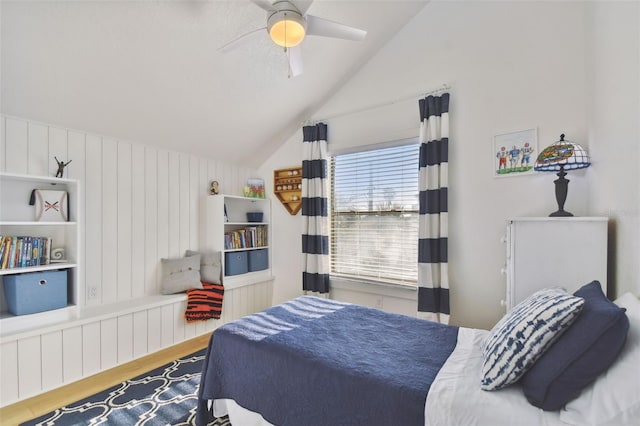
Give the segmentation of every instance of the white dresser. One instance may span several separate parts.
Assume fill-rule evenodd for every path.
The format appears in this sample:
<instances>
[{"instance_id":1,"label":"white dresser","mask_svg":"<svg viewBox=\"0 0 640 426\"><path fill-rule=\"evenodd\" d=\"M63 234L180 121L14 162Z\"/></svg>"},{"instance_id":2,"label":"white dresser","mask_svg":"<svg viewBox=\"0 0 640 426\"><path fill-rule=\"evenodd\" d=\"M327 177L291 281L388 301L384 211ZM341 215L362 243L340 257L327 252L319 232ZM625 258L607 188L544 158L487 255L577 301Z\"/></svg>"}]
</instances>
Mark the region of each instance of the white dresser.
<instances>
[{"instance_id":1,"label":"white dresser","mask_svg":"<svg viewBox=\"0 0 640 426\"><path fill-rule=\"evenodd\" d=\"M565 217L559 218L545 217L535 218L517 218L508 220L505 240L506 244L506 264L503 270L506 274L506 299L503 303L508 311L528 296L538 290L549 287L562 287L571 293L584 285L596 279L601 283L604 293L607 294L607 233L608 217Z\"/></svg>"}]
</instances>

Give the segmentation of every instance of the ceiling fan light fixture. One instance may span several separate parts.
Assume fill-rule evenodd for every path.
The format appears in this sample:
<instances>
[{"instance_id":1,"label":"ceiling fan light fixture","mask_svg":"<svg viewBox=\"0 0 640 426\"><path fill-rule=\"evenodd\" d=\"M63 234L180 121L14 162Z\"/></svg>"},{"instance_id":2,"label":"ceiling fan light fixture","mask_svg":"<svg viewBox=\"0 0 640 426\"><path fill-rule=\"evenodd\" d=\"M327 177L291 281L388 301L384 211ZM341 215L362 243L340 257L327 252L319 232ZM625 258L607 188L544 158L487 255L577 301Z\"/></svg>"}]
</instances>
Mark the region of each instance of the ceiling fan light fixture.
<instances>
[{"instance_id":1,"label":"ceiling fan light fixture","mask_svg":"<svg viewBox=\"0 0 640 426\"><path fill-rule=\"evenodd\" d=\"M271 15L268 20L268 31L273 42L282 47L294 47L301 43L305 36L306 32L306 22L300 13L293 11L278 11Z\"/></svg>"}]
</instances>

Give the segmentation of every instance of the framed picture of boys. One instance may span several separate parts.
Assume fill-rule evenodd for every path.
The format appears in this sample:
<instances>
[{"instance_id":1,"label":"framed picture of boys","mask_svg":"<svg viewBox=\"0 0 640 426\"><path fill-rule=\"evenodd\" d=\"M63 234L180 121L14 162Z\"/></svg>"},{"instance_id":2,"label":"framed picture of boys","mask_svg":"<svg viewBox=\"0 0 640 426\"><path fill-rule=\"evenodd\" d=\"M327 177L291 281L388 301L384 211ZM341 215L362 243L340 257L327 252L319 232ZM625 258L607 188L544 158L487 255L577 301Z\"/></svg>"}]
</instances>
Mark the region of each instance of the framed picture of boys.
<instances>
[{"instance_id":1,"label":"framed picture of boys","mask_svg":"<svg viewBox=\"0 0 640 426\"><path fill-rule=\"evenodd\" d=\"M537 147L537 130L534 128L501 134L494 136L492 157L493 159L493 173L494 177L500 177L517 176L533 174L535 161L538 154Z\"/></svg>"}]
</instances>

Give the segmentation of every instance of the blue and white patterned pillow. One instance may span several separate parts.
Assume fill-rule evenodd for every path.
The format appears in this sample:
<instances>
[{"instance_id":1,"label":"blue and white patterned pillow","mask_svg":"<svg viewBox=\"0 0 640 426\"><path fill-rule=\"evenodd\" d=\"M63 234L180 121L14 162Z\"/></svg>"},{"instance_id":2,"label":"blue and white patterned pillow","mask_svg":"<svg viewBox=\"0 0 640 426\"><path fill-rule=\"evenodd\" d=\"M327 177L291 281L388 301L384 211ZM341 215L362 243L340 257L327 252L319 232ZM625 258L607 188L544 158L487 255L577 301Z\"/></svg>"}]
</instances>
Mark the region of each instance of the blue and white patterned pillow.
<instances>
[{"instance_id":1,"label":"blue and white patterned pillow","mask_svg":"<svg viewBox=\"0 0 640 426\"><path fill-rule=\"evenodd\" d=\"M483 346L483 362L481 388L485 390L497 390L516 382L572 323L581 311L584 303L584 299L568 294L560 288L553 288L538 291L517 305L509 312L501 320L490 332Z\"/></svg>"}]
</instances>

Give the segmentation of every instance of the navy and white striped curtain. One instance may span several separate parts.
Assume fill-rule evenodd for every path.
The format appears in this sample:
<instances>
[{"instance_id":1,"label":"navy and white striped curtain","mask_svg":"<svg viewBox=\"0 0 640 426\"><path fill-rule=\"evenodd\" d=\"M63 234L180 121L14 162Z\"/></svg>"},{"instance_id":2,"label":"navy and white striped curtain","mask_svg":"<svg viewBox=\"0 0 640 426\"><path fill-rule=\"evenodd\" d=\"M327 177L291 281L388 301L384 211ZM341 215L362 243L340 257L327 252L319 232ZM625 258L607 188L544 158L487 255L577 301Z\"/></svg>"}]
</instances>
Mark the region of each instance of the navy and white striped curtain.
<instances>
[{"instance_id":1,"label":"navy and white striped curtain","mask_svg":"<svg viewBox=\"0 0 640 426\"><path fill-rule=\"evenodd\" d=\"M429 96L419 101L420 118L421 122L420 126L419 205L418 287L418 317L448 324L450 311L448 272L448 189L449 93L444 93L437 96Z\"/></svg>"},{"instance_id":2,"label":"navy and white striped curtain","mask_svg":"<svg viewBox=\"0 0 640 426\"><path fill-rule=\"evenodd\" d=\"M302 165L302 212L304 227L302 236L303 270L303 290L312 292L329 293L329 237L327 159L327 124L319 123L315 125L303 127L303 133L304 155Z\"/></svg>"}]
</instances>

